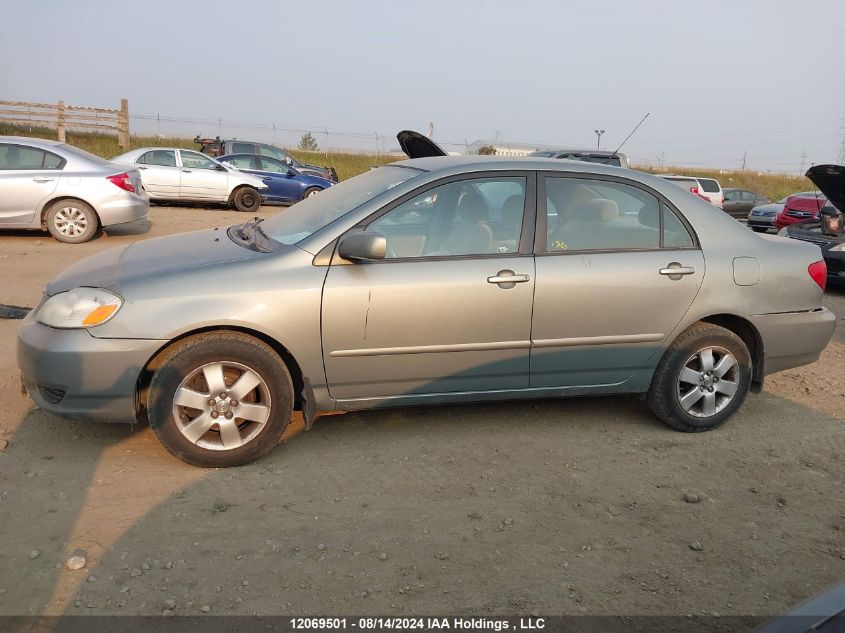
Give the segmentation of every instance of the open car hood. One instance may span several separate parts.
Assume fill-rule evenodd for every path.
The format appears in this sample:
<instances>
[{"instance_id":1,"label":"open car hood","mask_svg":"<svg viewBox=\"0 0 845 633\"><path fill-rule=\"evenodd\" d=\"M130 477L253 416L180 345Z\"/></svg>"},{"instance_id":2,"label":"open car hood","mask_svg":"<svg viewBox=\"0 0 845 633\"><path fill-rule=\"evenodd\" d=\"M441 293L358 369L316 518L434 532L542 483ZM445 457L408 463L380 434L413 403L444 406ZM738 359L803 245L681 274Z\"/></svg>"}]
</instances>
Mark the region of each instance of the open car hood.
<instances>
[{"instance_id":1,"label":"open car hood","mask_svg":"<svg viewBox=\"0 0 845 633\"><path fill-rule=\"evenodd\" d=\"M417 132L409 130L403 130L396 135L401 148L406 155L412 159L417 158L443 156L447 156L447 153L429 138Z\"/></svg>"},{"instance_id":2,"label":"open car hood","mask_svg":"<svg viewBox=\"0 0 845 633\"><path fill-rule=\"evenodd\" d=\"M810 168L805 174L838 210L845 213L845 166L835 165L817 165Z\"/></svg>"}]
</instances>

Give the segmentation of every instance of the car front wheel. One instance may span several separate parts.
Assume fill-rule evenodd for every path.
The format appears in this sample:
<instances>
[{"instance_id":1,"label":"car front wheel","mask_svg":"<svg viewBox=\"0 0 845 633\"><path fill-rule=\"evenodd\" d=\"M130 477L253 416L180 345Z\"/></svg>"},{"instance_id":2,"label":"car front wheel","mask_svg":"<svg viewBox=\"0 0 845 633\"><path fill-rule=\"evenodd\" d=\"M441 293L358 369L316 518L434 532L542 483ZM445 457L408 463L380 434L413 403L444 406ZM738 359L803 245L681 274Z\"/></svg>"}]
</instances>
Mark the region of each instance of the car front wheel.
<instances>
[{"instance_id":1,"label":"car front wheel","mask_svg":"<svg viewBox=\"0 0 845 633\"><path fill-rule=\"evenodd\" d=\"M253 212L258 210L261 205L261 196L257 190L251 187L242 187L236 190L232 198L232 202L237 210L241 212Z\"/></svg>"},{"instance_id":2,"label":"car front wheel","mask_svg":"<svg viewBox=\"0 0 845 633\"><path fill-rule=\"evenodd\" d=\"M186 339L167 351L157 365L148 392L148 412L151 426L160 441L170 453L189 464L205 467L226 467L247 464L269 453L278 443L291 418L293 403L293 388L289 372L280 357L265 343L244 334L232 332L213 332Z\"/></svg>"},{"instance_id":3,"label":"car front wheel","mask_svg":"<svg viewBox=\"0 0 845 633\"><path fill-rule=\"evenodd\" d=\"M724 423L742 404L750 388L752 368L751 356L745 343L734 333L717 325L700 322L687 329L670 345L655 372L646 400L653 413L661 420L673 428L686 432L701 432L716 428Z\"/></svg>"},{"instance_id":4,"label":"car front wheel","mask_svg":"<svg viewBox=\"0 0 845 633\"><path fill-rule=\"evenodd\" d=\"M319 187L312 187L305 190L302 197L303 199L311 197L318 194L321 190Z\"/></svg>"}]
</instances>

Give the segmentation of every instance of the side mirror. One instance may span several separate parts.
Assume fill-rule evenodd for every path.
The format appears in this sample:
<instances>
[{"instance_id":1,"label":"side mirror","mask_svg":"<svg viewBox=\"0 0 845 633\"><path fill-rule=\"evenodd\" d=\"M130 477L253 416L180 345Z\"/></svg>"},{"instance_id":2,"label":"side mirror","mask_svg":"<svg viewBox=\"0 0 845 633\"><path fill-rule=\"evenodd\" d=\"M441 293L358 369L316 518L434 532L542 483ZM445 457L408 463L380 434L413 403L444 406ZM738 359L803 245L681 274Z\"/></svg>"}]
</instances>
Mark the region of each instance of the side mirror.
<instances>
[{"instance_id":1,"label":"side mirror","mask_svg":"<svg viewBox=\"0 0 845 633\"><path fill-rule=\"evenodd\" d=\"M343 238L338 247L338 254L344 259L354 262L372 260L381 260L385 258L387 249L387 244L386 239L381 233L364 231L350 234Z\"/></svg>"},{"instance_id":2,"label":"side mirror","mask_svg":"<svg viewBox=\"0 0 845 633\"><path fill-rule=\"evenodd\" d=\"M298 174L298 172L294 169L292 168L288 168L287 175L289 177L297 176Z\"/></svg>"},{"instance_id":3,"label":"side mirror","mask_svg":"<svg viewBox=\"0 0 845 633\"><path fill-rule=\"evenodd\" d=\"M292 166L293 165L293 161L290 157L286 157L284 160L284 161L288 166Z\"/></svg>"},{"instance_id":4,"label":"side mirror","mask_svg":"<svg viewBox=\"0 0 845 633\"><path fill-rule=\"evenodd\" d=\"M217 164L214 168L218 171L227 171L226 167L225 167L221 164Z\"/></svg>"}]
</instances>

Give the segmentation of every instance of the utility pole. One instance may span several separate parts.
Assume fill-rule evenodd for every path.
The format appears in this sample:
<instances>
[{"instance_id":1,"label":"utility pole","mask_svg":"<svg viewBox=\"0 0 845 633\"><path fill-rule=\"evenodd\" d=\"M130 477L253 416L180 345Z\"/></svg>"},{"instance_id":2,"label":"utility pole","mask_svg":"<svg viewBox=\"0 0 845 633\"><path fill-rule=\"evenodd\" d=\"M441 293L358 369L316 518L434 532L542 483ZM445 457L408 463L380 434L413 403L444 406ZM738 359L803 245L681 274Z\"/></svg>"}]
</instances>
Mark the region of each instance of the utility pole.
<instances>
[{"instance_id":1,"label":"utility pole","mask_svg":"<svg viewBox=\"0 0 845 633\"><path fill-rule=\"evenodd\" d=\"M843 128L843 138L838 157L837 164L841 165L845 164L845 128Z\"/></svg>"},{"instance_id":2,"label":"utility pole","mask_svg":"<svg viewBox=\"0 0 845 633\"><path fill-rule=\"evenodd\" d=\"M746 166L747 151L743 153L742 165L741 170L745 172Z\"/></svg>"},{"instance_id":3,"label":"utility pole","mask_svg":"<svg viewBox=\"0 0 845 633\"><path fill-rule=\"evenodd\" d=\"M434 127L434 123L430 121L429 125L429 129L427 135L429 139L433 138Z\"/></svg>"},{"instance_id":4,"label":"utility pole","mask_svg":"<svg viewBox=\"0 0 845 633\"><path fill-rule=\"evenodd\" d=\"M801 157L801 164L799 174L802 175L804 174L804 167L806 159L806 150L804 150Z\"/></svg>"},{"instance_id":5,"label":"utility pole","mask_svg":"<svg viewBox=\"0 0 845 633\"><path fill-rule=\"evenodd\" d=\"M597 150L601 149L600 148L600 141L601 135L605 133L605 129L595 129L594 132L596 133L597 137Z\"/></svg>"}]
</instances>

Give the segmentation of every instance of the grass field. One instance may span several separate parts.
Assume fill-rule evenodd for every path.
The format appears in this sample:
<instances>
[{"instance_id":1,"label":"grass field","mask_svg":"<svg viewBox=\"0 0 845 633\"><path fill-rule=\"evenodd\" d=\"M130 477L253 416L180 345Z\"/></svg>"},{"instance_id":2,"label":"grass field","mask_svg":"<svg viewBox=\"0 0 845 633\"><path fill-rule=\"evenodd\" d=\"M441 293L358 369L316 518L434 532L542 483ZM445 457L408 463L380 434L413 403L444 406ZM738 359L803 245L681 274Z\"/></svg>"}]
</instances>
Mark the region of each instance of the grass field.
<instances>
[{"instance_id":1,"label":"grass field","mask_svg":"<svg viewBox=\"0 0 845 633\"><path fill-rule=\"evenodd\" d=\"M715 169L693 169L678 167L663 167L659 173L670 173L716 178L724 188L733 187L755 191L776 200L794 192L814 189L812 183L803 176L761 173L753 171L726 171ZM398 156L345 152L305 152L294 149L287 149L293 156L306 163L334 167L342 180L366 171L374 166L399 160ZM121 153L116 137L102 134L69 131L66 138L69 143L98 155L109 158ZM167 146L194 149L198 149L192 138L131 136L131 147L158 146ZM32 136L46 138L56 138L56 131L48 128L26 127L0 123L0 135ZM650 173L658 173L655 168L634 166L642 171Z\"/></svg>"}]
</instances>

